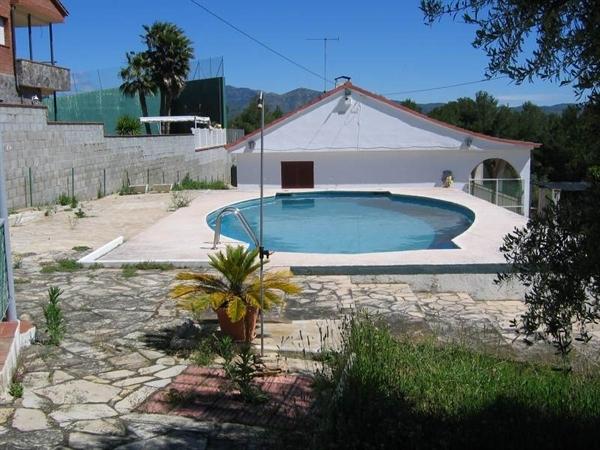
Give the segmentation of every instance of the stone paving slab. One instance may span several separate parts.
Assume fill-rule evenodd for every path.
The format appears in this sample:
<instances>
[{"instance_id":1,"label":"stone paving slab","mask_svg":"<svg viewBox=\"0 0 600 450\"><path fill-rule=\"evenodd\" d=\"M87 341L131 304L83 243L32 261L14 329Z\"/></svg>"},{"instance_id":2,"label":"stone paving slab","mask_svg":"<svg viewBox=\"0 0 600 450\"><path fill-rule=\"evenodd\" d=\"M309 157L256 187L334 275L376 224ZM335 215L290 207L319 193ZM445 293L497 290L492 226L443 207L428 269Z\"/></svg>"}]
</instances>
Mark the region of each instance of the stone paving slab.
<instances>
[{"instance_id":1,"label":"stone paving slab","mask_svg":"<svg viewBox=\"0 0 600 450\"><path fill-rule=\"evenodd\" d=\"M112 448L129 445L146 446L185 441L191 434L208 449L244 448L245 443L258 441L263 425L226 424L170 414L139 414L138 408L189 374L185 350L186 338L179 333L190 329L188 314L167 297L177 271L139 271L135 277L126 278L119 269L78 270L72 273L40 273L40 261L75 256L74 251L26 256L15 271L18 311L36 322L43 338L43 311L49 286L58 286L64 291L61 302L66 320L67 334L60 346L32 345L23 354L22 383L25 391L22 399L3 398L0 402L0 448ZM520 301L478 301L461 292L416 292L398 277L299 276L294 279L303 287L303 294L288 298L286 306L266 313L264 342L269 362L286 367L295 373L308 373L315 369L317 362L299 358L299 353L321 351L324 334L331 333L326 340L334 345L339 338L334 333L344 315L358 309L364 309L388 323L394 332L414 336L429 336L497 349L524 359L544 357L554 352L550 346L538 345L528 349L517 341L509 322L524 311ZM231 398L208 415L213 420L244 420ZM198 330L211 334L216 328L215 316L209 312ZM600 330L592 330L599 335L585 350L589 356L597 358ZM279 385L273 381L268 389L277 391ZM195 415L193 408L180 413ZM216 398L223 394L214 385Z\"/></svg>"}]
</instances>

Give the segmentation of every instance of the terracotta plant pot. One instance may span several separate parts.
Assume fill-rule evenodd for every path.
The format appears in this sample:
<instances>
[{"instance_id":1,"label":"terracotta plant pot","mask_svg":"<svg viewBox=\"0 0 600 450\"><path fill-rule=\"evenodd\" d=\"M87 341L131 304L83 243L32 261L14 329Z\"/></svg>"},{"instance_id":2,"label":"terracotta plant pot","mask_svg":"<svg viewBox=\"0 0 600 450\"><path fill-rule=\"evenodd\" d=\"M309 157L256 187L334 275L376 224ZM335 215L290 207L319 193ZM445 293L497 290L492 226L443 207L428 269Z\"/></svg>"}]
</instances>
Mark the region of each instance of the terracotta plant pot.
<instances>
[{"instance_id":1,"label":"terracotta plant pot","mask_svg":"<svg viewBox=\"0 0 600 450\"><path fill-rule=\"evenodd\" d=\"M221 331L232 338L235 342L250 342L256 337L255 329L259 311L257 308L247 307L246 315L240 320L233 323L227 314L226 308L220 308L216 310Z\"/></svg>"}]
</instances>

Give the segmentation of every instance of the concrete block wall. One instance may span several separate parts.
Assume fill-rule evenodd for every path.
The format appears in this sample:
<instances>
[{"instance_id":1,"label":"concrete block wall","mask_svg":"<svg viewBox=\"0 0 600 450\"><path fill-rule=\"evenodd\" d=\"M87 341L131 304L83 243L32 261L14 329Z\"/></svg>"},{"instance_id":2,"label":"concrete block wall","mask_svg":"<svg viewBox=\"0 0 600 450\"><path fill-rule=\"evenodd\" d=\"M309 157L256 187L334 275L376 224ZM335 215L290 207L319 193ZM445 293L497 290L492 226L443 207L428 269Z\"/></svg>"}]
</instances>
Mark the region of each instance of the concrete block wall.
<instances>
[{"instance_id":1,"label":"concrete block wall","mask_svg":"<svg viewBox=\"0 0 600 450\"><path fill-rule=\"evenodd\" d=\"M55 203L61 193L71 194L71 187L73 183L75 196L81 200L96 199L99 192L110 194L119 190L128 177L130 184L174 183L189 173L193 179L230 181L230 159L227 151L221 147L195 151L194 136L104 137L102 124L60 124L47 122L47 111L45 107L0 105L0 131L5 152L6 184L9 209Z\"/></svg>"}]
</instances>

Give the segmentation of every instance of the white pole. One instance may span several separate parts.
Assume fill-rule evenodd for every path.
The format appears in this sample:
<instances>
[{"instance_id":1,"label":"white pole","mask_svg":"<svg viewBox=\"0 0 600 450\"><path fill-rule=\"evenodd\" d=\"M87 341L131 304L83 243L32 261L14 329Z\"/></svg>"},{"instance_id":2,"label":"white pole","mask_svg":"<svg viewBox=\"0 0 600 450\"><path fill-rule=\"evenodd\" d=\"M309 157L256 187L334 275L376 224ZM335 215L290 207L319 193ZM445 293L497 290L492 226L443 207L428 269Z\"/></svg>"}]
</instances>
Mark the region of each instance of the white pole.
<instances>
[{"instance_id":1,"label":"white pole","mask_svg":"<svg viewBox=\"0 0 600 450\"><path fill-rule=\"evenodd\" d=\"M264 306L263 269L265 252L264 249L263 235L264 221L263 213L264 177L263 168L264 160L264 124L265 110L263 92L261 92L259 98L259 107L261 110L261 118L260 139L261 143L260 154L260 203L259 234L259 247L260 269L259 275L260 289L260 330L261 336L260 340L261 350L261 356L264 356Z\"/></svg>"}]
</instances>

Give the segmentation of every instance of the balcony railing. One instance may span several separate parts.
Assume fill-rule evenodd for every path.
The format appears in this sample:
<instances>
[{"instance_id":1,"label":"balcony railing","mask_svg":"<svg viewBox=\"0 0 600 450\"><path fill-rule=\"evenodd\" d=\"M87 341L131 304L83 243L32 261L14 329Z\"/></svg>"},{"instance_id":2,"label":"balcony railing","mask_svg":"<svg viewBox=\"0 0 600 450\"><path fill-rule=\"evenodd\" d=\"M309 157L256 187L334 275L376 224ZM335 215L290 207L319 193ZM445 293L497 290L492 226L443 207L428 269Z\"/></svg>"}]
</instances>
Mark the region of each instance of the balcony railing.
<instances>
[{"instance_id":1,"label":"balcony railing","mask_svg":"<svg viewBox=\"0 0 600 450\"><path fill-rule=\"evenodd\" d=\"M17 59L16 64L17 78L19 86L42 90L46 92L61 91L70 91L70 73L69 69L64 68L44 63L21 59Z\"/></svg>"}]
</instances>

